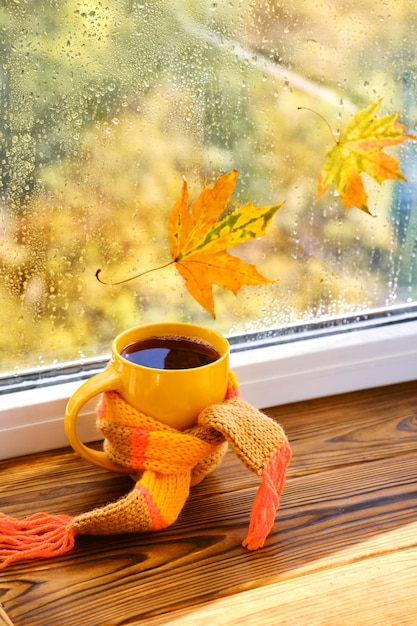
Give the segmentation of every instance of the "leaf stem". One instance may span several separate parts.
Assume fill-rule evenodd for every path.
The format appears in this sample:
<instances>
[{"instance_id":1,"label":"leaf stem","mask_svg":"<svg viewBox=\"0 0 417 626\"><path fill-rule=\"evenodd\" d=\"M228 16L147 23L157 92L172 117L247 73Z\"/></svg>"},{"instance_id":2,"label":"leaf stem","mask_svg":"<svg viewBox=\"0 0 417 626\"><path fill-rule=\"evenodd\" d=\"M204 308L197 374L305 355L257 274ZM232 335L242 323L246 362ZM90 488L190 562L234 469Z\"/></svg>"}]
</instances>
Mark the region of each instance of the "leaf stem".
<instances>
[{"instance_id":1,"label":"leaf stem","mask_svg":"<svg viewBox=\"0 0 417 626\"><path fill-rule=\"evenodd\" d=\"M298 107L298 110L306 110L315 114L326 124L336 145L339 143L328 121L319 113L313 109L312 109L308 107Z\"/></svg>"},{"instance_id":2,"label":"leaf stem","mask_svg":"<svg viewBox=\"0 0 417 626\"><path fill-rule=\"evenodd\" d=\"M171 261L158 267L152 268L134 275L128 278L118 281L111 282L105 281L101 279L100 274L102 270L98 269L95 274L96 278L101 284L110 286L114 286L122 284L141 277L152 272L163 269L175 263L175 260L171 260Z\"/></svg>"}]
</instances>

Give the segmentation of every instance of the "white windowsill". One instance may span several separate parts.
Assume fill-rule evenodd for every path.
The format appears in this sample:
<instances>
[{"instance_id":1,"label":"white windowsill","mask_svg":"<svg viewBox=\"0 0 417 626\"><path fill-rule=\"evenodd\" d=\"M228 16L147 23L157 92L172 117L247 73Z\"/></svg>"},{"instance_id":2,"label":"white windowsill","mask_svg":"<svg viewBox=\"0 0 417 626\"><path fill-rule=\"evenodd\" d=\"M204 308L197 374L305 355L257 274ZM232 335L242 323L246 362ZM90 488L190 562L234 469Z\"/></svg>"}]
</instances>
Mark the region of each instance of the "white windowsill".
<instances>
[{"instance_id":1,"label":"white windowsill","mask_svg":"<svg viewBox=\"0 0 417 626\"><path fill-rule=\"evenodd\" d=\"M239 380L242 397L256 407L261 408L318 397L413 380L417 380L417 321L402 323L293 342L271 347L258 348L231 354L231 365ZM76 382L9 394L1 397L0 416L0 459L8 458L67 446L63 425L63 416L68 398L81 383ZM99 439L95 426L94 402L89 402L79 420L79 436L86 442Z\"/></svg>"}]
</instances>

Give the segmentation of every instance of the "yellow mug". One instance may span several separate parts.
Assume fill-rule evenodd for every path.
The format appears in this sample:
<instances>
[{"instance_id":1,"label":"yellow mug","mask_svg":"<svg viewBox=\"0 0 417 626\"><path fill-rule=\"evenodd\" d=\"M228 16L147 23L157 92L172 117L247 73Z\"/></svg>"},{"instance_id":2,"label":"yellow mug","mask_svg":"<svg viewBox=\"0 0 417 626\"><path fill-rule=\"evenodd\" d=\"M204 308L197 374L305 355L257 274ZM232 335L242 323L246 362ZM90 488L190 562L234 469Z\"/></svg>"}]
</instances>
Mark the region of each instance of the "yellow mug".
<instances>
[{"instance_id":1,"label":"yellow mug","mask_svg":"<svg viewBox=\"0 0 417 626\"><path fill-rule=\"evenodd\" d=\"M184 430L195 424L199 413L211 404L223 401L227 391L229 364L229 343L222 335L211 329L198 325L183 323L163 323L141 325L117 335L112 344L112 353L111 360L105 369L82 384L72 396L67 404L64 423L67 438L71 446L81 457L102 468L123 473L130 473L129 469L117 465L110 460L103 451L97 451L85 445L78 439L76 426L78 415L83 405L95 396L105 391L116 391L133 407L161 422L179 430ZM207 343L215 349L219 357L210 363L196 367L181 369L162 369L137 364L122 354L128 346L155 337L166 337L187 338Z\"/></svg>"}]
</instances>

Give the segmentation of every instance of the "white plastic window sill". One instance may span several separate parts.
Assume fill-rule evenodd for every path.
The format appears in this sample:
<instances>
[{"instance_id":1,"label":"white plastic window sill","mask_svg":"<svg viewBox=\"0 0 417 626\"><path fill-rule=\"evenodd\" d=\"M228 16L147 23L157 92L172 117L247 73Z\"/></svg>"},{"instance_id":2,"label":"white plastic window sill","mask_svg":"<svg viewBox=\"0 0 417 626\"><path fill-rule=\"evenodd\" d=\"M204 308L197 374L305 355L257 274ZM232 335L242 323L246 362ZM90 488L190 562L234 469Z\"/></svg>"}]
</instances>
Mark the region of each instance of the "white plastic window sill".
<instances>
[{"instance_id":1,"label":"white plastic window sill","mask_svg":"<svg viewBox=\"0 0 417 626\"><path fill-rule=\"evenodd\" d=\"M242 397L259 409L302 400L413 380L417 380L417 320L294 342L269 347L257 348L231 354L231 365L240 383ZM3 459L67 446L63 425L65 406L70 396L81 383L59 384L40 389L15 393L0 397L0 458ZM96 402L92 402L85 406L79 421L79 437L86 442L98 439L94 410Z\"/></svg>"}]
</instances>

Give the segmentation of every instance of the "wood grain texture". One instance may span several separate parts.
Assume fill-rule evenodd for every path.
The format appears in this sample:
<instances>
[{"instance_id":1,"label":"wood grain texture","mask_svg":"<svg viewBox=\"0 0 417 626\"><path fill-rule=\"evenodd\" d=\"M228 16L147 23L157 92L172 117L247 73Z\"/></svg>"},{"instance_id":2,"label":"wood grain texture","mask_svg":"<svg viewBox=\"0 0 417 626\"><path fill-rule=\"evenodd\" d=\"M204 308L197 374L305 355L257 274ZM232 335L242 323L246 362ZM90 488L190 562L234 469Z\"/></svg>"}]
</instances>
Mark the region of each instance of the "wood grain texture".
<instances>
[{"instance_id":1,"label":"wood grain texture","mask_svg":"<svg viewBox=\"0 0 417 626\"><path fill-rule=\"evenodd\" d=\"M272 624L386 625L411 624L410 610L417 614L416 586L417 582L417 382L272 408L266 411L283 425L293 447L293 459L274 528L263 549L251 553L240 547L247 531L251 506L260 481L229 451L220 467L193 489L180 518L172 527L160 533L77 539L74 551L60 558L16 565L0 572L0 599L14 626L96 626L178 624ZM1 462L0 511L20 518L38 511L75 515L123 496L132 486L131 478L108 473L86 464L68 449Z\"/></svg>"},{"instance_id":2,"label":"wood grain texture","mask_svg":"<svg viewBox=\"0 0 417 626\"><path fill-rule=\"evenodd\" d=\"M297 579L273 584L196 606L137 622L131 622L131 625L162 626L230 626L292 626L296 625L321 626L345 626L350 623L359 626L416 626L416 600L412 590L417 574L417 550L413 549L377 556L366 561L366 567L362 561L328 569Z\"/></svg>"},{"instance_id":3,"label":"wood grain texture","mask_svg":"<svg viewBox=\"0 0 417 626\"><path fill-rule=\"evenodd\" d=\"M11 620L6 613L2 605L0 605L0 626L14 626Z\"/></svg>"}]
</instances>

